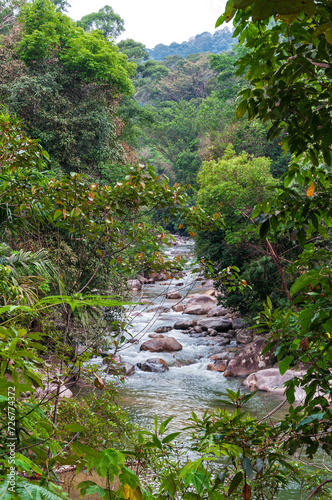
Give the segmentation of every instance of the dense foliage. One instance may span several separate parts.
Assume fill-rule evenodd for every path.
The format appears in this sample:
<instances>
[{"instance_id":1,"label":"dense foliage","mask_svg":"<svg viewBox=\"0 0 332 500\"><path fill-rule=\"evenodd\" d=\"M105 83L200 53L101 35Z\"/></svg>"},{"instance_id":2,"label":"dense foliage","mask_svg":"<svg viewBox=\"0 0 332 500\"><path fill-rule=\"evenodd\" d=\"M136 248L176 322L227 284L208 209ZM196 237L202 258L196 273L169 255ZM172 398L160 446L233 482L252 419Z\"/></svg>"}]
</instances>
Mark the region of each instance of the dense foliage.
<instances>
[{"instance_id":1,"label":"dense foliage","mask_svg":"<svg viewBox=\"0 0 332 500\"><path fill-rule=\"evenodd\" d=\"M331 469L323 463L319 472L304 469L290 457L314 459L319 448L331 459L331 364L332 293L331 268L331 100L332 4L327 0L281 1L229 0L217 24L234 19L235 35L242 46L222 55L214 44L230 37L229 29L218 30L213 37L203 34L184 44L172 44L164 60L151 60L144 45L129 39L116 45L113 40L123 30L123 21L108 5L75 23L63 14L66 1L35 0L27 2L0 1L0 97L6 106L0 116L0 223L2 231L0 250L0 498L66 499L58 483L61 466L94 472L103 482L88 480L78 485L82 495L96 494L105 499L271 500L293 480L300 484L301 496L330 498ZM193 413L185 431L193 434L183 448L180 432L170 432L171 419L156 423L152 432L136 429L117 405L115 384L105 383L88 363L96 349L110 347L115 357L118 346L127 341L123 316L127 279L149 270L171 272L180 270L181 258L165 262L160 246L168 241L163 226L174 224L197 236L197 251L207 271L216 279L216 286L226 294L225 303L253 316L260 310L256 325L260 332L269 334L266 350L274 350L281 374L294 365L307 367L303 380L295 378L287 383L288 415L276 426L246 415L242 408L252 396L228 391L232 413L221 408L200 417ZM61 396L66 389L83 381L96 387L91 397L63 402ZM295 390L301 386L306 399L295 405ZM110 368L122 378L114 357L108 357ZM150 162L158 169L137 164L136 157Z\"/></svg>"}]
</instances>

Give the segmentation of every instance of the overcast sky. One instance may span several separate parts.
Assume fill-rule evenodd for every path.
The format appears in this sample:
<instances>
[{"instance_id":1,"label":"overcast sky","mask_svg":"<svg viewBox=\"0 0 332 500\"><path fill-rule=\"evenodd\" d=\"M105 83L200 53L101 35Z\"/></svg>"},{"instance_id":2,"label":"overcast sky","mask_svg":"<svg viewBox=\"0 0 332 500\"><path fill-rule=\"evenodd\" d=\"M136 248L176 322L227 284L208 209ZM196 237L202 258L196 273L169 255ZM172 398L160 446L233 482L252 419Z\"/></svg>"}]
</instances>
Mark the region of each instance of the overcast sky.
<instances>
[{"instance_id":1,"label":"overcast sky","mask_svg":"<svg viewBox=\"0 0 332 500\"><path fill-rule=\"evenodd\" d=\"M179 43L187 40L192 36L206 31L213 33L216 20L222 14L226 0L166 0L162 1L154 0L67 0L72 5L67 14L75 20L89 13L97 11L105 5L110 5L116 13L120 15L125 21L125 31L118 40L122 39L131 38L144 44L150 49L159 43L169 44L174 41Z\"/></svg>"}]
</instances>

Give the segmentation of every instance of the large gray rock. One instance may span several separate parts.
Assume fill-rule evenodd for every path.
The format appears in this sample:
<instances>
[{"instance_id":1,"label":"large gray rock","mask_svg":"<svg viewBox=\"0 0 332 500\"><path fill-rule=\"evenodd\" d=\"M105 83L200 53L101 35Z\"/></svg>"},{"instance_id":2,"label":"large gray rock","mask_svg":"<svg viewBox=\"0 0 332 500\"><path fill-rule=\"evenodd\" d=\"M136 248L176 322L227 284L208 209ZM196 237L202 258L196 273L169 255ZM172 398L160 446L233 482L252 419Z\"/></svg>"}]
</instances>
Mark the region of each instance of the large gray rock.
<instances>
[{"instance_id":1,"label":"large gray rock","mask_svg":"<svg viewBox=\"0 0 332 500\"><path fill-rule=\"evenodd\" d=\"M251 374L243 381L242 385L249 387L250 390L258 390L276 393L277 394L284 394L285 390L285 382L295 377L302 378L306 372L304 371L299 371L287 370L282 376L280 373L278 368L272 368L268 369L265 369ZM298 387L296 390L295 396L297 401L301 401L305 399L306 393L302 388Z\"/></svg>"},{"instance_id":2,"label":"large gray rock","mask_svg":"<svg viewBox=\"0 0 332 500\"><path fill-rule=\"evenodd\" d=\"M143 343L140 348L141 351L160 352L172 352L182 350L182 346L175 338L171 337L167 337L165 338L152 339Z\"/></svg>"},{"instance_id":3,"label":"large gray rock","mask_svg":"<svg viewBox=\"0 0 332 500\"><path fill-rule=\"evenodd\" d=\"M247 327L247 323L241 318L234 318L232 322L232 327L234 330L243 329Z\"/></svg>"},{"instance_id":4,"label":"large gray rock","mask_svg":"<svg viewBox=\"0 0 332 500\"><path fill-rule=\"evenodd\" d=\"M211 309L210 310L207 315L209 317L214 317L225 316L228 312L229 311L225 308L221 306L216 306Z\"/></svg>"},{"instance_id":5,"label":"large gray rock","mask_svg":"<svg viewBox=\"0 0 332 500\"><path fill-rule=\"evenodd\" d=\"M266 344L265 339L258 339L239 351L233 360L230 361L224 375L227 377L234 377L239 376L246 377L250 374L258 371L258 370L272 367L275 361L275 357L273 352L269 352L263 355L261 353Z\"/></svg>"},{"instance_id":6,"label":"large gray rock","mask_svg":"<svg viewBox=\"0 0 332 500\"><path fill-rule=\"evenodd\" d=\"M141 290L142 286L141 282L137 279L130 279L132 280L128 280L127 284L129 288L131 288L133 290Z\"/></svg>"},{"instance_id":7,"label":"large gray rock","mask_svg":"<svg viewBox=\"0 0 332 500\"><path fill-rule=\"evenodd\" d=\"M223 317L218 317L220 318L208 318L199 320L197 324L203 328L203 330L207 330L210 329L215 330L219 332L224 332L228 331L231 327L231 321Z\"/></svg>"},{"instance_id":8,"label":"large gray rock","mask_svg":"<svg viewBox=\"0 0 332 500\"><path fill-rule=\"evenodd\" d=\"M206 314L217 304L217 298L213 297L203 294L196 294L191 296L185 306L184 311L187 314L192 314L201 315Z\"/></svg>"},{"instance_id":9,"label":"large gray rock","mask_svg":"<svg viewBox=\"0 0 332 500\"><path fill-rule=\"evenodd\" d=\"M247 344L253 341L253 333L251 330L241 329L236 331L236 336L235 338L238 343L243 344Z\"/></svg>"},{"instance_id":10,"label":"large gray rock","mask_svg":"<svg viewBox=\"0 0 332 500\"><path fill-rule=\"evenodd\" d=\"M185 305L184 311L186 314L195 315L205 315L207 311L206 307L203 306L198 304L190 304L186 306Z\"/></svg>"},{"instance_id":11,"label":"large gray rock","mask_svg":"<svg viewBox=\"0 0 332 500\"><path fill-rule=\"evenodd\" d=\"M43 399L45 398L45 402L55 397L59 387L59 399L65 399L73 397L73 392L64 385L62 385L58 386L58 384L52 383L48 383L47 385L46 383L44 390L43 389L39 387L36 391L35 393L37 397Z\"/></svg>"},{"instance_id":12,"label":"large gray rock","mask_svg":"<svg viewBox=\"0 0 332 500\"><path fill-rule=\"evenodd\" d=\"M147 360L143 363L137 363L138 368L139 368L143 371L150 372L163 373L169 370L169 368L167 364L163 359L159 358L153 358Z\"/></svg>"},{"instance_id":13,"label":"large gray rock","mask_svg":"<svg viewBox=\"0 0 332 500\"><path fill-rule=\"evenodd\" d=\"M189 320L178 320L173 326L174 329L182 330L186 330L192 327L193 325L193 321Z\"/></svg>"}]
</instances>

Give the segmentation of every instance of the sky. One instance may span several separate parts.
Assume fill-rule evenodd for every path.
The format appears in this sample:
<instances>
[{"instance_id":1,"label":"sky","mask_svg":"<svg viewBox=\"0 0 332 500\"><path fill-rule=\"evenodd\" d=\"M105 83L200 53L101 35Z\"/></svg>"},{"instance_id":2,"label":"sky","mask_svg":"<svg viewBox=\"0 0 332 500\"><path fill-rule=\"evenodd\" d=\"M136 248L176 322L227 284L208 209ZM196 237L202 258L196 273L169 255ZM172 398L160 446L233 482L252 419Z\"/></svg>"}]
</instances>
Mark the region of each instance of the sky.
<instances>
[{"instance_id":1,"label":"sky","mask_svg":"<svg viewBox=\"0 0 332 500\"><path fill-rule=\"evenodd\" d=\"M131 38L144 44L148 48L152 48L159 43L169 45L172 41L180 43L197 34L207 31L213 34L216 20L223 12L226 0L166 0L162 1L154 0L67 0L71 6L67 14L76 21L88 13L97 11L105 5L110 5L116 13L120 15L125 21L125 32L116 40Z\"/></svg>"}]
</instances>

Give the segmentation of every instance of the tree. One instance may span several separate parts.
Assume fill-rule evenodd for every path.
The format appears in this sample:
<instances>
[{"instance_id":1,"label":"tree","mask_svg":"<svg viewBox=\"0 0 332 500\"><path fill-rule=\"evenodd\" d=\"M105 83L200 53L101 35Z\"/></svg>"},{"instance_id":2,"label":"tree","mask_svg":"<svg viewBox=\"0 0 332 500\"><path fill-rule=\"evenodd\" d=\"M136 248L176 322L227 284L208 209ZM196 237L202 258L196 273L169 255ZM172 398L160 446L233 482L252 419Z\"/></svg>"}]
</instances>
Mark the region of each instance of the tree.
<instances>
[{"instance_id":1,"label":"tree","mask_svg":"<svg viewBox=\"0 0 332 500\"><path fill-rule=\"evenodd\" d=\"M273 308L272 302L268 299L261 314L262 331L271 333L268 349L276 349L280 372L284 373L290 366L299 362L307 364L308 368L303 380L295 379L288 384L286 395L290 406L288 415L279 425L286 436L284 448L292 455L300 448L312 459L320 446L330 457L332 453L331 433L332 416L330 405L332 376L330 370L332 359L330 335L332 321L331 308L331 253L329 239L332 212L330 200L332 195L331 156L331 91L332 85L330 64L332 51L331 22L332 7L330 1L270 2L234 0L227 3L225 12L216 23L233 18L239 40L253 50L239 60L239 72L246 70L251 87L241 92L242 98L237 111L238 117L248 111L249 118L257 117L270 123L269 135L273 138L285 132L282 143L293 155L290 167L284 176L284 185L275 201L276 210L259 203L252 214L252 218L259 217L259 235L276 239L283 235L292 234L302 246L302 252L288 270L297 277L290 290L292 305L282 310ZM306 393L305 401L294 407L294 391L300 385ZM329 476L313 490L308 499L320 491L332 480Z\"/></svg>"},{"instance_id":2,"label":"tree","mask_svg":"<svg viewBox=\"0 0 332 500\"><path fill-rule=\"evenodd\" d=\"M136 64L138 64L149 59L149 55L143 43L137 42L132 39L121 40L117 45L121 52L125 53L128 57L128 59Z\"/></svg>"},{"instance_id":3,"label":"tree","mask_svg":"<svg viewBox=\"0 0 332 500\"><path fill-rule=\"evenodd\" d=\"M12 26L15 24L20 7L21 7L25 4L25 0L0 0L0 35L8 34Z\"/></svg>"},{"instance_id":4,"label":"tree","mask_svg":"<svg viewBox=\"0 0 332 500\"><path fill-rule=\"evenodd\" d=\"M120 95L130 95L133 91L130 76L135 68L112 42L107 41L99 30L86 33L65 15L57 11L54 5L48 0L42 2L38 0L26 5L21 13L21 30L15 29L1 41L1 59L0 94L3 101L11 111L24 119L33 137L41 139L43 145L51 155L54 167L58 166L67 172L74 171L95 172L100 178L111 169L111 165L124 165L130 156L127 152L121 138L122 123L117 114L117 108Z\"/></svg>"},{"instance_id":5,"label":"tree","mask_svg":"<svg viewBox=\"0 0 332 500\"><path fill-rule=\"evenodd\" d=\"M124 20L117 14L114 11L110 6L106 5L97 12L91 13L84 16L77 22L78 26L84 29L84 31L101 30L105 38L110 39L116 39L124 30Z\"/></svg>"}]
</instances>

